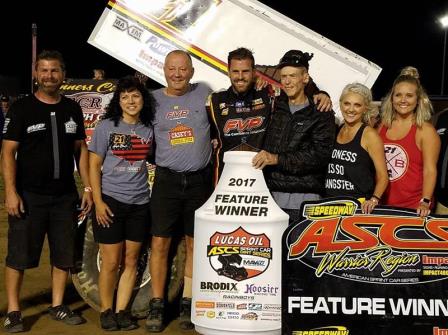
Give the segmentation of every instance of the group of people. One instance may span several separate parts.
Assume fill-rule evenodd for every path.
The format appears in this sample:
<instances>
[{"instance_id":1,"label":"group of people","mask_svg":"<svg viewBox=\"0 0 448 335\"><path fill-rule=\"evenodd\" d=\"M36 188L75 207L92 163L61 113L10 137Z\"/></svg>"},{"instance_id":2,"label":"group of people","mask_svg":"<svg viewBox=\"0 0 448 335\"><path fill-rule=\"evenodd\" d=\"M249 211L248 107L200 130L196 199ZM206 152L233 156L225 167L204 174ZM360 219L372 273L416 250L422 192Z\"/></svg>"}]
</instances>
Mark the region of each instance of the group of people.
<instances>
[{"instance_id":1,"label":"group of people","mask_svg":"<svg viewBox=\"0 0 448 335\"><path fill-rule=\"evenodd\" d=\"M103 330L130 330L138 327L128 308L136 278L137 259L143 242L151 236L151 256L149 262L151 285L149 313L145 326L149 332L161 332L166 326L167 301L165 300L169 250L174 236L180 233L185 236L186 248L185 276L179 314L179 327L185 330L192 329L191 314L194 213L209 197L222 171L224 152L230 150L250 150L259 152L253 158L253 168L263 169L268 186L279 206L289 214L291 224L300 219L300 208L303 201L343 195L360 198L363 213L370 213L378 203L416 209L419 216L430 214L435 186L440 139L430 121L431 105L415 73L404 73L397 78L384 102L380 125L376 130L371 123L373 112L371 91L362 84L354 83L345 87L339 99L344 122L338 130L329 95L320 90L310 77L309 68L313 54L291 49L279 61L282 90L256 80L255 61L250 49L238 48L228 54L228 70L231 86L226 90L213 93L205 83L191 83L194 72L191 56L183 50L173 50L165 57L164 70L167 86L149 93L138 78L129 76L120 79L103 120L97 125L90 144L86 147L82 113L79 105L58 93L65 76L65 64L58 51L44 51L38 56L35 69L38 88L35 94L13 104L6 118L2 159L3 174L5 182L5 204L9 217L8 249L5 277L9 310L3 327L9 332L24 331L19 305L19 293L25 269L38 266L44 235L48 234L52 272L52 306L48 307L51 317L69 324L79 324L86 321L63 304L64 287L70 269L74 264L74 242L78 197L73 176L75 158L84 187L80 208L86 215L94 204L93 225L94 237L99 246L102 260L98 285L101 303L100 323ZM151 194L147 182L147 162L157 165Z\"/></svg>"},{"instance_id":2,"label":"group of people","mask_svg":"<svg viewBox=\"0 0 448 335\"><path fill-rule=\"evenodd\" d=\"M344 122L338 133L330 162L326 182L326 196L348 195L365 200L362 205L363 212L370 213L377 204L414 209L421 218L429 215L433 206L437 176L437 164L440 152L441 140L431 122L432 106L420 82L418 72L415 68L409 67L403 70L394 82L392 87L382 103L381 121L376 130L369 124L375 112L370 89L358 83L346 85L339 100ZM438 170L443 174L443 168Z\"/></svg>"}]
</instances>

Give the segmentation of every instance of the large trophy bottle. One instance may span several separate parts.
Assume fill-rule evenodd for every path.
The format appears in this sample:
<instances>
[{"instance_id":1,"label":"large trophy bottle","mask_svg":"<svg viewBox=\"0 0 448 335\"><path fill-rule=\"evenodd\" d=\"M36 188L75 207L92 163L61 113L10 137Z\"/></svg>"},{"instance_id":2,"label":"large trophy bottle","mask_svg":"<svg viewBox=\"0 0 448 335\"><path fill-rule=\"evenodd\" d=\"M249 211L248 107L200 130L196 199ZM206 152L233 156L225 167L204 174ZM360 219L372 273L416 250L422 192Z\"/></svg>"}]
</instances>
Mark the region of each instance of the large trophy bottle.
<instances>
[{"instance_id":1,"label":"large trophy bottle","mask_svg":"<svg viewBox=\"0 0 448 335\"><path fill-rule=\"evenodd\" d=\"M288 225L288 215L281 210L270 195L262 171L252 167L252 158L257 153L242 151L231 151L224 154L224 169L216 189L206 203L195 212L195 227L193 281L192 321L200 334L236 334L249 333L254 335L269 334L281 334L281 236Z\"/></svg>"}]
</instances>

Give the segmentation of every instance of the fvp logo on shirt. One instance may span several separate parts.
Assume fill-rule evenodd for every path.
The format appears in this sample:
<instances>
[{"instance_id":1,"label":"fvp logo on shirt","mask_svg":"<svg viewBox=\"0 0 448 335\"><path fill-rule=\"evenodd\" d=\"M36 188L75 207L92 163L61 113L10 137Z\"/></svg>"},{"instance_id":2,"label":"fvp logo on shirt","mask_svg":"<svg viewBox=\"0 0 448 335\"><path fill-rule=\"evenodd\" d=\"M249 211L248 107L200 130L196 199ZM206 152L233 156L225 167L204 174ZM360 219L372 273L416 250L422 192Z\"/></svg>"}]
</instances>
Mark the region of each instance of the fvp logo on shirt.
<instances>
[{"instance_id":1,"label":"fvp logo on shirt","mask_svg":"<svg viewBox=\"0 0 448 335\"><path fill-rule=\"evenodd\" d=\"M38 123L40 124L35 124L28 127L27 128L27 132L28 134L33 132L45 130L46 128L46 127L45 123Z\"/></svg>"}]
</instances>

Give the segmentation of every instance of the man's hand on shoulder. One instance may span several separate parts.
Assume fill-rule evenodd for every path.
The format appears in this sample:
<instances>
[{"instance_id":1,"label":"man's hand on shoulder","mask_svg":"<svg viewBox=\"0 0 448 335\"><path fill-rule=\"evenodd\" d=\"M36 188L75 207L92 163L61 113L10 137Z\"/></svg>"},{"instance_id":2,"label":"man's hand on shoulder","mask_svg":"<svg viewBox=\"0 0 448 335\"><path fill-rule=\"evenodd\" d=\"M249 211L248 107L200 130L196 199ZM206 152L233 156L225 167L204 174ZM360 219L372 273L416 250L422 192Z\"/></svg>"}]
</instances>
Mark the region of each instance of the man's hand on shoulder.
<instances>
[{"instance_id":1,"label":"man's hand on shoulder","mask_svg":"<svg viewBox=\"0 0 448 335\"><path fill-rule=\"evenodd\" d=\"M255 88L258 92L259 91L268 86L269 84L267 80L263 77L257 74L255 78Z\"/></svg>"},{"instance_id":2,"label":"man's hand on shoulder","mask_svg":"<svg viewBox=\"0 0 448 335\"><path fill-rule=\"evenodd\" d=\"M313 97L314 104L317 106L317 110L321 112L328 112L332 110L332 103L330 98L326 93L322 92L315 94Z\"/></svg>"}]
</instances>

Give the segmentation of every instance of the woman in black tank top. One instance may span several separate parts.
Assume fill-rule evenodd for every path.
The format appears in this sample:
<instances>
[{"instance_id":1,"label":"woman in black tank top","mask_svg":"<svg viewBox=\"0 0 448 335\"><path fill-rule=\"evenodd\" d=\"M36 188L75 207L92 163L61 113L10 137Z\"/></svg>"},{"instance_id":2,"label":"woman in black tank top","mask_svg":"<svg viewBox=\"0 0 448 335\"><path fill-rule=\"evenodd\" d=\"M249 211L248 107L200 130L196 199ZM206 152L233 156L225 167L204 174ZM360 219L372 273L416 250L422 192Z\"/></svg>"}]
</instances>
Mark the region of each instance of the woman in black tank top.
<instances>
[{"instance_id":1,"label":"woman in black tank top","mask_svg":"<svg viewBox=\"0 0 448 335\"><path fill-rule=\"evenodd\" d=\"M327 196L349 196L366 200L362 204L362 213L370 213L379 202L388 184L388 178L383 143L376 130L368 125L370 118L376 107L372 105L372 96L369 88L359 83L346 85L340 97L340 107L344 122L337 135L336 141L328 168L325 187Z\"/></svg>"}]
</instances>

